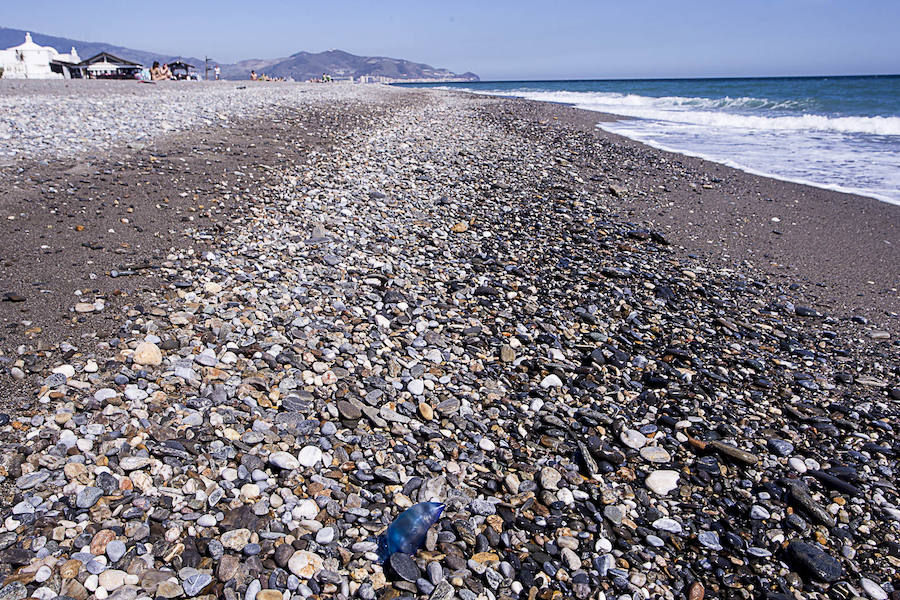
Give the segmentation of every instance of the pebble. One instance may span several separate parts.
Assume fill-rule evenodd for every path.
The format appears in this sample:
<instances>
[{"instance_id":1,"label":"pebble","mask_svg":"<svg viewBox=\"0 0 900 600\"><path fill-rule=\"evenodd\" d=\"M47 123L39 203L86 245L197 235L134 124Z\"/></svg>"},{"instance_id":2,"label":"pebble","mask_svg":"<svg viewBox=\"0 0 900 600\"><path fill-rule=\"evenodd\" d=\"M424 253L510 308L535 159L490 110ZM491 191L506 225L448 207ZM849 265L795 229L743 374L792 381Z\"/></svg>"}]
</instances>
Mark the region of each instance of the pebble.
<instances>
[{"instance_id":1,"label":"pebble","mask_svg":"<svg viewBox=\"0 0 900 600\"><path fill-rule=\"evenodd\" d=\"M496 450L496 446L489 438L483 437L479 441L479 448L487 452L492 452Z\"/></svg>"},{"instance_id":2,"label":"pebble","mask_svg":"<svg viewBox=\"0 0 900 600\"><path fill-rule=\"evenodd\" d=\"M333 527L324 527L316 533L315 539L317 543L325 545L329 544L333 542L335 538L335 531Z\"/></svg>"},{"instance_id":3,"label":"pebble","mask_svg":"<svg viewBox=\"0 0 900 600\"><path fill-rule=\"evenodd\" d=\"M322 558L315 553L304 550L297 550L291 557L288 562L288 568L293 574L302 579L307 580L311 578L323 568L324 563Z\"/></svg>"},{"instance_id":4,"label":"pebble","mask_svg":"<svg viewBox=\"0 0 900 600\"><path fill-rule=\"evenodd\" d=\"M678 487L679 475L678 471L668 470L657 470L650 473L645 480L645 484L650 490L659 495L663 496L668 494Z\"/></svg>"},{"instance_id":5,"label":"pebble","mask_svg":"<svg viewBox=\"0 0 900 600\"><path fill-rule=\"evenodd\" d=\"M669 518L660 518L653 522L653 527L659 530L675 534L681 534L683 530L681 524L674 520Z\"/></svg>"},{"instance_id":6,"label":"pebble","mask_svg":"<svg viewBox=\"0 0 900 600\"><path fill-rule=\"evenodd\" d=\"M558 376L554 374L550 374L545 377L540 383L540 387L545 389L554 388L559 388L563 386L562 382Z\"/></svg>"},{"instance_id":7,"label":"pebble","mask_svg":"<svg viewBox=\"0 0 900 600\"><path fill-rule=\"evenodd\" d=\"M212 575L205 573L196 573L185 578L182 582L182 587L186 596L191 597L198 596L206 586L208 586L212 581Z\"/></svg>"},{"instance_id":8,"label":"pebble","mask_svg":"<svg viewBox=\"0 0 900 600\"><path fill-rule=\"evenodd\" d=\"M78 493L76 499L76 507L84 509L90 508L96 504L99 499L103 496L103 489L96 487L86 487Z\"/></svg>"},{"instance_id":9,"label":"pebble","mask_svg":"<svg viewBox=\"0 0 900 600\"><path fill-rule=\"evenodd\" d=\"M803 574L821 582L831 583L840 579L843 574L843 570L839 561L817 546L805 542L795 541L789 544L785 554L787 562L796 568Z\"/></svg>"},{"instance_id":10,"label":"pebble","mask_svg":"<svg viewBox=\"0 0 900 600\"><path fill-rule=\"evenodd\" d=\"M151 366L159 366L162 361L162 354L160 349L154 344L146 341L138 344L132 356L133 361L138 365Z\"/></svg>"},{"instance_id":11,"label":"pebble","mask_svg":"<svg viewBox=\"0 0 900 600\"><path fill-rule=\"evenodd\" d=\"M111 563L115 563L126 553L127 549L123 541L117 540L111 540L106 546L105 551Z\"/></svg>"},{"instance_id":12,"label":"pebble","mask_svg":"<svg viewBox=\"0 0 900 600\"><path fill-rule=\"evenodd\" d=\"M879 585L875 582L865 577L861 577L860 583L867 595L873 600L887 600L889 596L882 586Z\"/></svg>"},{"instance_id":13,"label":"pebble","mask_svg":"<svg viewBox=\"0 0 900 600\"><path fill-rule=\"evenodd\" d=\"M408 383L407 388L409 392L415 396L420 396L424 393L425 385L424 380L420 379L413 379Z\"/></svg>"},{"instance_id":14,"label":"pebble","mask_svg":"<svg viewBox=\"0 0 900 600\"><path fill-rule=\"evenodd\" d=\"M300 461L294 456L289 453L283 451L279 451L271 454L268 459L271 464L281 469L291 470L299 468L301 465Z\"/></svg>"},{"instance_id":15,"label":"pebble","mask_svg":"<svg viewBox=\"0 0 900 600\"><path fill-rule=\"evenodd\" d=\"M634 449L640 449L646 445L647 441L647 437L637 430L627 429L620 434L621 441L628 447Z\"/></svg>"},{"instance_id":16,"label":"pebble","mask_svg":"<svg viewBox=\"0 0 900 600\"><path fill-rule=\"evenodd\" d=\"M671 457L667 450L659 446L646 446L640 449L640 454L643 459L649 462L659 464L667 463L671 461Z\"/></svg>"},{"instance_id":17,"label":"pebble","mask_svg":"<svg viewBox=\"0 0 900 600\"><path fill-rule=\"evenodd\" d=\"M547 490L558 490L558 485L562 478L561 474L555 469L551 467L544 467L540 472L540 483L541 487Z\"/></svg>"},{"instance_id":18,"label":"pebble","mask_svg":"<svg viewBox=\"0 0 900 600\"><path fill-rule=\"evenodd\" d=\"M390 556L389 563L392 571L398 575L402 579L409 582L415 582L419 577L419 570L412 558L408 555L401 552L396 552Z\"/></svg>"},{"instance_id":19,"label":"pebble","mask_svg":"<svg viewBox=\"0 0 900 600\"><path fill-rule=\"evenodd\" d=\"M321 461L323 456L322 450L315 446L305 446L300 451L297 457L298 462L305 467L312 467Z\"/></svg>"}]
</instances>

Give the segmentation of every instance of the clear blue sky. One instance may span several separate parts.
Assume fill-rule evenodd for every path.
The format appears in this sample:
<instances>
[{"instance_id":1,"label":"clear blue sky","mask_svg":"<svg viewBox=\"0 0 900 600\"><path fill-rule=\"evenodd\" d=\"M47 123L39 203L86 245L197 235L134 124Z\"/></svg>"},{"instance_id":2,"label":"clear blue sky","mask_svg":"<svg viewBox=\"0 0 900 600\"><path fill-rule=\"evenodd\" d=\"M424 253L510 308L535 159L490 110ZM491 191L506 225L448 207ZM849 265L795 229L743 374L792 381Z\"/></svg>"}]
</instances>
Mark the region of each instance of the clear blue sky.
<instances>
[{"instance_id":1,"label":"clear blue sky","mask_svg":"<svg viewBox=\"0 0 900 600\"><path fill-rule=\"evenodd\" d=\"M207 54L221 62L285 56L301 50L316 51L338 48L357 54L400 57L458 71L475 71L484 79L504 79L900 73L900 0L707 0L489 1L450 0L445 2L377 0L355 1L233 1L151 0L141 3L101 0L81 2L42 0L4 1L0 25L89 41L103 41L142 50L201 57Z\"/></svg>"}]
</instances>

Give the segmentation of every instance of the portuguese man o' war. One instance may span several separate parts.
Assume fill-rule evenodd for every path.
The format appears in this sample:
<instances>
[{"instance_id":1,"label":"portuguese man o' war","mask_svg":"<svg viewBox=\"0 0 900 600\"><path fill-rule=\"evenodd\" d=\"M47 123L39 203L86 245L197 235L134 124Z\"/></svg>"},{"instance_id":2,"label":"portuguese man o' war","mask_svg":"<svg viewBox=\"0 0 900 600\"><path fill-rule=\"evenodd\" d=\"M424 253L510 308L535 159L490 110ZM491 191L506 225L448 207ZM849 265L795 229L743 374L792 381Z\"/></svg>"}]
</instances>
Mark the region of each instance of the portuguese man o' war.
<instances>
[{"instance_id":1,"label":"portuguese man o' war","mask_svg":"<svg viewBox=\"0 0 900 600\"><path fill-rule=\"evenodd\" d=\"M421 502L405 510L390 524L385 532L378 537L378 547L379 561L383 563L393 554L398 552L411 555L415 555L424 542L429 528L438 521L445 507L442 503L432 502Z\"/></svg>"}]
</instances>

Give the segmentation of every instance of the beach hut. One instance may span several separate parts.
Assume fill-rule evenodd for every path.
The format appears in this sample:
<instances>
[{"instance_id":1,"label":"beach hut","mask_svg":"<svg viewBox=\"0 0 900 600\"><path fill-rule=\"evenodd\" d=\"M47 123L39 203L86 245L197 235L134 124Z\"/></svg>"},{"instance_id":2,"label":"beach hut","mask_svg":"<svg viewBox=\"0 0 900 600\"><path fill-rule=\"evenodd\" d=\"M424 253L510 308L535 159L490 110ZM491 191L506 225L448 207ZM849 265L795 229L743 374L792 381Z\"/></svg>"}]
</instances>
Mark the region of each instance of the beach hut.
<instances>
[{"instance_id":1,"label":"beach hut","mask_svg":"<svg viewBox=\"0 0 900 600\"><path fill-rule=\"evenodd\" d=\"M106 52L101 52L71 67L74 77L97 79L134 79L139 71L143 68L141 64L123 59Z\"/></svg>"},{"instance_id":2,"label":"beach hut","mask_svg":"<svg viewBox=\"0 0 900 600\"><path fill-rule=\"evenodd\" d=\"M191 69L195 69L195 66L180 60L177 60L168 64L175 80L180 80L196 79L196 74L189 73Z\"/></svg>"}]
</instances>

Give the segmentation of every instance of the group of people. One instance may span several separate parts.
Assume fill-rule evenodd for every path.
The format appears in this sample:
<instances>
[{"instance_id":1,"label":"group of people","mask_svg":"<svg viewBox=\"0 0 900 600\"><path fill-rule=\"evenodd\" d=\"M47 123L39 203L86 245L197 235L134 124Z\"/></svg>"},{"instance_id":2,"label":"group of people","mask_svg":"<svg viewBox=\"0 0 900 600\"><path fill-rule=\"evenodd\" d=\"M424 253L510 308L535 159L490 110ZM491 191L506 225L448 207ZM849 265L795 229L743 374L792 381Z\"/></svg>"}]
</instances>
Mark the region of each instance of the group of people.
<instances>
[{"instance_id":1,"label":"group of people","mask_svg":"<svg viewBox=\"0 0 900 600\"><path fill-rule=\"evenodd\" d=\"M167 63L163 63L162 67L158 61L155 60L150 70L150 76L152 81L172 80L174 77Z\"/></svg>"},{"instance_id":2,"label":"group of people","mask_svg":"<svg viewBox=\"0 0 900 600\"><path fill-rule=\"evenodd\" d=\"M285 81L284 77L273 77L269 76L264 73L258 75L255 70L251 70L250 75L250 79L253 81Z\"/></svg>"}]
</instances>

